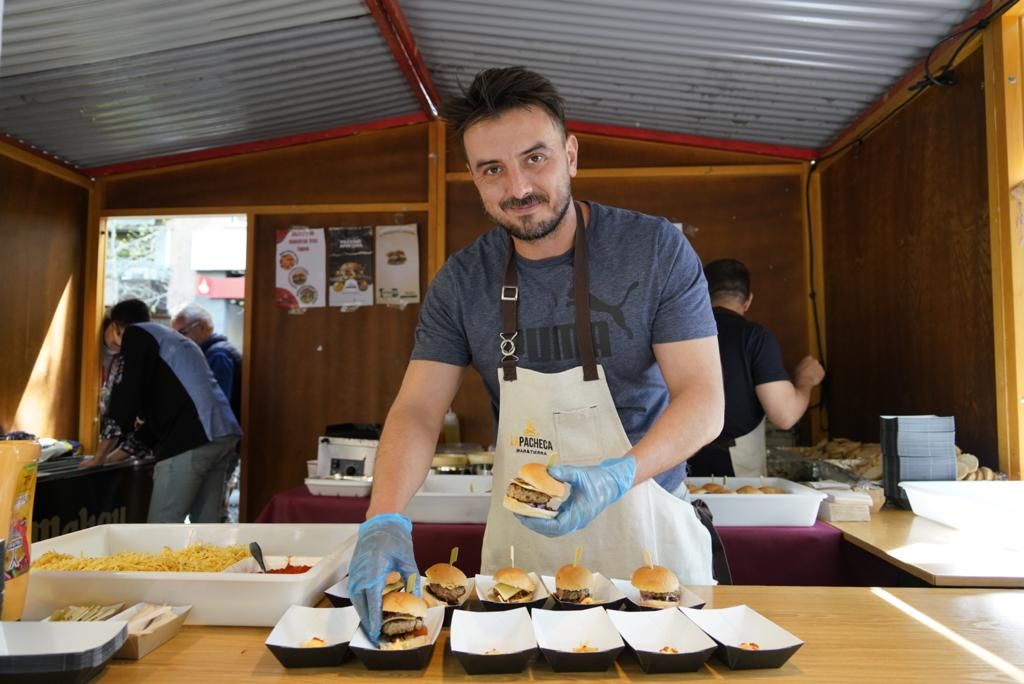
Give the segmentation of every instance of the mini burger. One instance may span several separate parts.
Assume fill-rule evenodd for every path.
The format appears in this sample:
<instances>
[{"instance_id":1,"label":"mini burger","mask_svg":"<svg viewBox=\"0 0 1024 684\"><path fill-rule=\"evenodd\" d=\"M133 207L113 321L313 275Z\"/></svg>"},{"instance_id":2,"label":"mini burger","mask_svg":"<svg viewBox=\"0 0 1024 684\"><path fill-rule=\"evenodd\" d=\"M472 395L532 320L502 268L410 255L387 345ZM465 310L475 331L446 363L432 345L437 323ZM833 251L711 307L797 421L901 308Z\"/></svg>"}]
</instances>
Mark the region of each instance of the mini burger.
<instances>
[{"instance_id":1,"label":"mini burger","mask_svg":"<svg viewBox=\"0 0 1024 684\"><path fill-rule=\"evenodd\" d=\"M453 565L446 563L437 563L428 568L425 573L426 584L424 588L425 598L435 598L438 603L446 605L456 605L460 604L467 591L468 582L464 573Z\"/></svg>"},{"instance_id":2,"label":"mini burger","mask_svg":"<svg viewBox=\"0 0 1024 684\"><path fill-rule=\"evenodd\" d=\"M553 518L558 514L558 509L568 495L570 490L568 485L555 479L549 475L545 465L537 463L528 463L521 467L517 475L508 485L503 503L504 507L514 513L528 517Z\"/></svg>"},{"instance_id":3,"label":"mini burger","mask_svg":"<svg viewBox=\"0 0 1024 684\"><path fill-rule=\"evenodd\" d=\"M680 596L680 586L677 576L670 570L660 565L643 565L632 574L631 582L640 594L640 605L655 608L673 608L679 606Z\"/></svg>"},{"instance_id":4,"label":"mini burger","mask_svg":"<svg viewBox=\"0 0 1024 684\"><path fill-rule=\"evenodd\" d=\"M555 578L555 590L554 595L559 601L584 604L593 603L592 592L594 580L594 575L590 570L581 565L568 564L564 566L557 571Z\"/></svg>"},{"instance_id":5,"label":"mini burger","mask_svg":"<svg viewBox=\"0 0 1024 684\"><path fill-rule=\"evenodd\" d=\"M405 589L405 584L400 574L396 571L392 571L385 577L385 585L383 589L382 594L386 595L392 592L401 591Z\"/></svg>"},{"instance_id":6,"label":"mini burger","mask_svg":"<svg viewBox=\"0 0 1024 684\"><path fill-rule=\"evenodd\" d=\"M493 577L495 584L488 597L490 601L505 603L516 603L529 602L534 598L535 584L528 574L519 568L508 567L498 570Z\"/></svg>"},{"instance_id":7,"label":"mini burger","mask_svg":"<svg viewBox=\"0 0 1024 684\"><path fill-rule=\"evenodd\" d=\"M380 648L386 650L396 650L416 648L426 644L428 631L423 623L427 612L427 605L422 599L410 593L395 591L384 595L382 602L382 622Z\"/></svg>"}]
</instances>

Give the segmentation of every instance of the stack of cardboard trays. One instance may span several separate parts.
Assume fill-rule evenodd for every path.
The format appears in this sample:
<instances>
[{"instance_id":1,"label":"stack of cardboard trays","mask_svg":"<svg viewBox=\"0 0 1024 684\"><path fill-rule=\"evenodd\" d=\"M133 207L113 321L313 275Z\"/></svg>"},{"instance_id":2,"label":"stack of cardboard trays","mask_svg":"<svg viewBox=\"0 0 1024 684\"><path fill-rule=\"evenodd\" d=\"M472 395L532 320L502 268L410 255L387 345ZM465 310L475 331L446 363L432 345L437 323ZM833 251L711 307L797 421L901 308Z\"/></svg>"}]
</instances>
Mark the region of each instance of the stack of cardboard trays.
<instances>
[{"instance_id":1,"label":"stack of cardboard trays","mask_svg":"<svg viewBox=\"0 0 1024 684\"><path fill-rule=\"evenodd\" d=\"M863 491L854 491L849 484L833 481L822 481L813 483L808 483L808 485L826 494L826 498L821 502L818 514L818 519L828 522L851 522L870 521L874 501L871 495Z\"/></svg>"}]
</instances>

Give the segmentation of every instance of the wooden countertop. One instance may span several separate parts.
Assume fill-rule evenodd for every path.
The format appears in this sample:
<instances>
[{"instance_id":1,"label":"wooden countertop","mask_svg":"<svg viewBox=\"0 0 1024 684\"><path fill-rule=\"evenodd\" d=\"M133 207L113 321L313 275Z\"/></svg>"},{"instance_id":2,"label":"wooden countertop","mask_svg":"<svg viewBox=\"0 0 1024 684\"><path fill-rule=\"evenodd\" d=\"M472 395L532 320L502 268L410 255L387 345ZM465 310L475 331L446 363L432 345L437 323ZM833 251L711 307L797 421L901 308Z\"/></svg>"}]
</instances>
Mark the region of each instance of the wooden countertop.
<instances>
[{"instance_id":1,"label":"wooden countertop","mask_svg":"<svg viewBox=\"0 0 1024 684\"><path fill-rule=\"evenodd\" d=\"M185 627L175 638L137 662L115 661L103 672L100 682L203 682L252 681L260 682L337 681L341 678L365 681L510 681L518 678L551 682L616 682L658 679L663 681L769 679L773 682L905 682L1024 681L1024 592L987 589L881 589L842 587L754 587L730 586L696 588L709 602L708 607L724 607L745 603L804 640L806 644L779 670L732 671L714 658L694 674L648 676L643 674L632 657L624 655L606 674L555 674L542 658L519 676L470 677L446 648L447 630L442 633L429 666L423 672L371 672L351 657L339 668L312 670L284 670L263 643L271 628Z\"/></svg>"},{"instance_id":2,"label":"wooden countertop","mask_svg":"<svg viewBox=\"0 0 1024 684\"><path fill-rule=\"evenodd\" d=\"M834 522L829 524L842 531L846 540L935 586L956 587L1007 587L1024 588L1024 551L1009 549L1002 545L1009 535L1021 533L1011 524L998 533L994 528L992 538L987 539L940 524L918 516L909 511L885 509L872 515L871 522Z\"/></svg>"}]
</instances>

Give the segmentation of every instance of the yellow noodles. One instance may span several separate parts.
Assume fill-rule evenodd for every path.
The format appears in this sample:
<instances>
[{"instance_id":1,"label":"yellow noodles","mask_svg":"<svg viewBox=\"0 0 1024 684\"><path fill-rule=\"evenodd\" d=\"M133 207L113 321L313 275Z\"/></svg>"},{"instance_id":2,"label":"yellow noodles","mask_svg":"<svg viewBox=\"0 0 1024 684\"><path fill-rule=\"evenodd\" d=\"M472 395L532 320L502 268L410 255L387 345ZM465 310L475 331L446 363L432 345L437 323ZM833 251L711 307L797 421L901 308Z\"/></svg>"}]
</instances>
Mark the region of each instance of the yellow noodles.
<instances>
[{"instance_id":1,"label":"yellow noodles","mask_svg":"<svg viewBox=\"0 0 1024 684\"><path fill-rule=\"evenodd\" d=\"M154 571L177 572L220 572L249 555L248 549L240 545L225 547L198 543L176 551L165 546L159 553L123 552L113 555L93 558L77 557L52 551L45 553L32 564L32 570L81 571Z\"/></svg>"}]
</instances>

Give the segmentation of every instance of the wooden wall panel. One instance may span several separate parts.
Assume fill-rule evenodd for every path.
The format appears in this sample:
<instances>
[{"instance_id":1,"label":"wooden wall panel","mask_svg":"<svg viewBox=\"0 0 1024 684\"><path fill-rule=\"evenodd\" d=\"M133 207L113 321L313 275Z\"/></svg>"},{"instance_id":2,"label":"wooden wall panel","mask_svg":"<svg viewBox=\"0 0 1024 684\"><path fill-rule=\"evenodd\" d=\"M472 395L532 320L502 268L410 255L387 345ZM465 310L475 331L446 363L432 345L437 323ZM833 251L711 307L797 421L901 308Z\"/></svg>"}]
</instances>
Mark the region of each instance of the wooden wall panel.
<instances>
[{"instance_id":1,"label":"wooden wall panel","mask_svg":"<svg viewBox=\"0 0 1024 684\"><path fill-rule=\"evenodd\" d=\"M80 357L83 240L88 208L88 191L0 154L0 238L4 246L5 258L2 273L4 296L0 302L0 319L4 323L0 344L0 428L23 430L49 436L76 438L78 434L78 396Z\"/></svg>"},{"instance_id":2,"label":"wooden wall panel","mask_svg":"<svg viewBox=\"0 0 1024 684\"><path fill-rule=\"evenodd\" d=\"M375 306L344 314L335 308L311 309L298 316L275 307L275 231L297 225L319 227L414 223L419 224L421 280L426 281L426 213L403 214L305 215L256 216L254 262L248 266L252 287L251 368L247 441L242 482L245 490L247 518L254 519L275 493L302 483L306 470L304 461L316 458L317 438L328 424L347 422L382 423L400 386L412 347L419 306L410 304L404 311Z\"/></svg>"},{"instance_id":3,"label":"wooden wall panel","mask_svg":"<svg viewBox=\"0 0 1024 684\"><path fill-rule=\"evenodd\" d=\"M956 88L929 90L865 142L823 172L824 241L829 357L831 435L878 441L880 413L932 413L956 416L958 444L992 467L997 466L993 334L982 55L979 50L958 67Z\"/></svg>"},{"instance_id":4,"label":"wooden wall panel","mask_svg":"<svg viewBox=\"0 0 1024 684\"><path fill-rule=\"evenodd\" d=\"M751 269L755 299L749 317L769 327L779 339L786 365L791 368L808 352L806 293L804 287L804 250L800 177L795 175L748 178L726 178L712 177L593 179L573 181L574 197L663 216L687 225L688 236L704 263L720 258L737 257ZM447 207L447 250L450 255L493 226L483 212L478 195L471 182L452 182L448 184ZM470 372L455 405L473 413L459 412L464 422L463 433L472 432L474 441L492 442L492 415L479 409L487 404L483 386L475 372Z\"/></svg>"},{"instance_id":5,"label":"wooden wall panel","mask_svg":"<svg viewBox=\"0 0 1024 684\"><path fill-rule=\"evenodd\" d=\"M377 131L329 141L199 163L164 171L111 179L107 187L106 208L113 209L290 204L407 202L427 200L427 123L382 131Z\"/></svg>"},{"instance_id":6,"label":"wooden wall panel","mask_svg":"<svg viewBox=\"0 0 1024 684\"><path fill-rule=\"evenodd\" d=\"M792 160L769 156L693 147L588 134L577 134L580 147L580 169L676 166L734 165L746 165L792 163ZM466 171L466 159L460 140L448 132L448 171L453 172Z\"/></svg>"}]
</instances>

